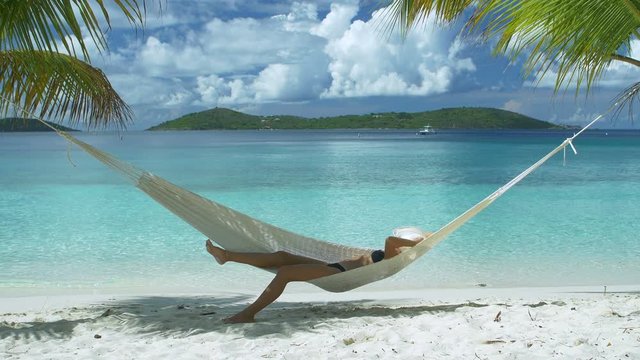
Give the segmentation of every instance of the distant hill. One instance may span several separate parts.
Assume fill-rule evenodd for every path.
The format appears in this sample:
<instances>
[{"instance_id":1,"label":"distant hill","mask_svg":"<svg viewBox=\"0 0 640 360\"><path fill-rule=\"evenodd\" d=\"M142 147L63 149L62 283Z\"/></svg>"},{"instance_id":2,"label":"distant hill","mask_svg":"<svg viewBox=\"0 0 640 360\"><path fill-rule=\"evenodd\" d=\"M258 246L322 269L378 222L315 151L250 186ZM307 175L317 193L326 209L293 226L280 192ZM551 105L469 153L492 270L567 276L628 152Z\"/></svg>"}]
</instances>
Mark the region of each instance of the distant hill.
<instances>
[{"instance_id":1,"label":"distant hill","mask_svg":"<svg viewBox=\"0 0 640 360\"><path fill-rule=\"evenodd\" d=\"M53 131L52 129L46 126L36 119L14 118L4 118L0 120L0 132L44 132ZM57 129L65 131L77 131L77 130L62 126L51 122L46 122Z\"/></svg>"},{"instance_id":2,"label":"distant hill","mask_svg":"<svg viewBox=\"0 0 640 360\"><path fill-rule=\"evenodd\" d=\"M428 125L438 129L450 129L454 128L469 129L543 129L558 128L559 126L551 123L535 119L518 113L492 108L461 107L414 113L402 112L375 113L364 115L347 115L331 117L311 118L284 115L274 116L255 116L223 108L216 108L196 113L192 113L160 124L152 127L147 130L174 130L247 129L352 129L377 128L416 129Z\"/></svg>"}]
</instances>

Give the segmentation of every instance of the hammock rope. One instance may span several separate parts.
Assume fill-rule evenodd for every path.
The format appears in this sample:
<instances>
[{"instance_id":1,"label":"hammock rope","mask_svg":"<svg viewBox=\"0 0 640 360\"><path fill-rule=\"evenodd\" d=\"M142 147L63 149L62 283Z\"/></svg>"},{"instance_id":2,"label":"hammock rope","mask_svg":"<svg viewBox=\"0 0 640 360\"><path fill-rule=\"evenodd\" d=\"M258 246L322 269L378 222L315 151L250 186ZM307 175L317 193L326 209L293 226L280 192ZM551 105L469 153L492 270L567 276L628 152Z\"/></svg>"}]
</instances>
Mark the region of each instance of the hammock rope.
<instances>
[{"instance_id":1,"label":"hammock rope","mask_svg":"<svg viewBox=\"0 0 640 360\"><path fill-rule=\"evenodd\" d=\"M168 181L116 158L35 117L69 142L75 145L107 166L122 175L130 182L166 208L205 235L226 249L234 251L271 252L282 250L296 254L314 258L330 263L370 253L372 249L352 247L306 237L258 220L175 185ZM615 107L616 103L572 136L566 139L559 145L535 163L469 209L411 248L392 258L337 274L309 281L313 284L328 291L337 292L347 291L388 277L398 272L423 255L517 184L556 154L568 146L577 154L573 140L598 121Z\"/></svg>"}]
</instances>

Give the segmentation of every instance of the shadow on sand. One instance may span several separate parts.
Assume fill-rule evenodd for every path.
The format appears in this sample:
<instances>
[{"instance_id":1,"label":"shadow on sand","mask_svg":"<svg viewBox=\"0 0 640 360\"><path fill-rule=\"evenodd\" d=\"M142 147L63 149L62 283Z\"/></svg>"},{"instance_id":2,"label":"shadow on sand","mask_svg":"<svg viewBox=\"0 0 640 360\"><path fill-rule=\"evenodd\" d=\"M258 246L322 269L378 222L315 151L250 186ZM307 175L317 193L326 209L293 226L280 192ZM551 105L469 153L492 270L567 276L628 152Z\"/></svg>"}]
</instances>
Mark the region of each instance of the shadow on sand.
<instances>
[{"instance_id":1,"label":"shadow on sand","mask_svg":"<svg viewBox=\"0 0 640 360\"><path fill-rule=\"evenodd\" d=\"M427 313L453 312L462 307L483 307L491 305L510 306L503 303L482 304L470 302L436 305L413 305L409 306L381 305L380 300L367 300L323 302L276 302L260 313L255 324L224 324L223 319L243 309L255 296L230 294L219 296L149 296L107 301L103 303L33 314L0 314L0 340L9 339L38 341L42 339L63 339L78 336L83 332L93 334L112 331L141 335L183 337L206 333L233 334L248 338L254 338L267 335L285 336L298 332L313 332L330 327L340 327L342 320L366 317L410 318ZM543 306L565 306L563 301L548 302L522 305L533 308ZM640 291L609 292L611 296L640 294Z\"/></svg>"},{"instance_id":2,"label":"shadow on sand","mask_svg":"<svg viewBox=\"0 0 640 360\"><path fill-rule=\"evenodd\" d=\"M37 316L31 321L0 321L0 339L20 339L36 341L54 338L63 339L78 335L79 331L91 332L91 335L107 331L112 331L163 336L181 337L214 332L227 334L232 333L249 338L267 335L286 335L300 331L313 332L316 327L339 326L340 320L362 317L405 317L409 318L425 313L452 312L461 307L483 307L488 305L469 302L457 304L413 306L383 306L372 300L325 302L276 302L260 313L255 324L225 324L222 320L244 308L253 297L241 295L230 295L222 297L138 297L125 300L112 301L83 307L76 307ZM1 317L5 319L18 314L6 314Z\"/></svg>"}]
</instances>

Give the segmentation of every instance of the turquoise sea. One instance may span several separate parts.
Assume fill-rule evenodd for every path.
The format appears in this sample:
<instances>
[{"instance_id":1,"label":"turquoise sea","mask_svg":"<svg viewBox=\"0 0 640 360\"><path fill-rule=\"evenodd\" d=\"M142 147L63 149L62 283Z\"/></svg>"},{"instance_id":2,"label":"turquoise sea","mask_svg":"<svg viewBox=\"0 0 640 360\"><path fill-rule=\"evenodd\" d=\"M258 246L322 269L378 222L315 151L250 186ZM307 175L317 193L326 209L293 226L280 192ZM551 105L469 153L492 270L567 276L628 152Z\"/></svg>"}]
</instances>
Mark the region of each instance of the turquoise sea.
<instances>
[{"instance_id":1,"label":"turquoise sea","mask_svg":"<svg viewBox=\"0 0 640 360\"><path fill-rule=\"evenodd\" d=\"M560 131L452 131L422 138L411 131L241 131L78 133L79 138L118 157L202 195L267 222L310 236L339 243L378 247L395 227L413 225L435 231L521 172L572 134ZM237 264L218 266L205 251L203 236L101 164L54 134L0 133L0 296L36 293L260 291L272 274ZM472 287L482 283L490 287L640 284L640 132L593 130L575 141L579 155L568 152L565 165L560 153L418 261L390 279L369 285L365 289L403 288Z\"/></svg>"}]
</instances>

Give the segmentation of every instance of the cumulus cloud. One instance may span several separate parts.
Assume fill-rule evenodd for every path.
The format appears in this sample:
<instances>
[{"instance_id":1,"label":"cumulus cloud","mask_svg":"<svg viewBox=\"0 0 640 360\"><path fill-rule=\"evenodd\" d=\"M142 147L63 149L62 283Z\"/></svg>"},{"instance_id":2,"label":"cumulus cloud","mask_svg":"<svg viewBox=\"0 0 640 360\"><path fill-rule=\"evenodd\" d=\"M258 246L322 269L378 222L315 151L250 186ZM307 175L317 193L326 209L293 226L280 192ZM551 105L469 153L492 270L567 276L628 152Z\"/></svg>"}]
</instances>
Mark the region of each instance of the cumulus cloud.
<instances>
[{"instance_id":1,"label":"cumulus cloud","mask_svg":"<svg viewBox=\"0 0 640 360\"><path fill-rule=\"evenodd\" d=\"M351 20L358 14L358 8L357 4L332 4L330 11L321 23L311 28L311 33L318 36L328 39L333 39L341 37L349 28L351 24Z\"/></svg>"},{"instance_id":2,"label":"cumulus cloud","mask_svg":"<svg viewBox=\"0 0 640 360\"><path fill-rule=\"evenodd\" d=\"M177 107L187 105L193 100L194 96L187 85L181 79L175 78L164 78L134 75L135 74L116 74L109 77L114 88L118 89L127 103L137 105L148 105L160 108L167 107ZM123 89L135 89L135 91L123 91Z\"/></svg>"},{"instance_id":3,"label":"cumulus cloud","mask_svg":"<svg viewBox=\"0 0 640 360\"><path fill-rule=\"evenodd\" d=\"M521 112L523 108L523 103L519 101L511 99L504 103L502 107L503 111L504 110L515 112Z\"/></svg>"},{"instance_id":4,"label":"cumulus cloud","mask_svg":"<svg viewBox=\"0 0 640 360\"><path fill-rule=\"evenodd\" d=\"M412 109L423 109L424 96L429 96L440 105L455 106L461 105L494 106L544 119L551 117L577 123L587 121L589 113L607 105L610 98L640 75L640 70L629 64L613 61L598 84L601 88L597 96L607 99L592 110L593 96L583 112L575 112L574 105L563 103L552 108L546 105L557 74L551 69L545 77L534 78L522 87L522 78L505 72L506 60L489 57L489 46L470 48L457 35L461 24L453 24L445 28L435 26L432 19L427 19L403 41L397 34L382 31L381 13L363 14L358 0L285 0L276 2L227 0L176 1L167 2L160 13L151 2L144 32L133 32L131 26L111 3L106 3L112 19L112 28L107 34L112 52L100 54L88 41L92 63L104 70L114 86L145 122L158 122L186 113L216 106L224 106L256 112L296 109L298 114L308 115L308 109L315 109L314 115L341 113L355 104L358 111L398 109L387 104L412 104ZM640 58L640 39L631 42L631 57ZM540 99L532 101L531 85L542 88L536 94ZM432 96L455 91L458 97ZM515 74L522 64L518 61L511 72ZM375 104L366 99L375 95ZM526 95L517 95L522 89Z\"/></svg>"},{"instance_id":5,"label":"cumulus cloud","mask_svg":"<svg viewBox=\"0 0 640 360\"><path fill-rule=\"evenodd\" d=\"M373 96L423 96L448 92L457 77L475 72L476 68L472 59L464 56L465 45L456 37L457 29L437 28L430 19L417 31L411 32L404 41L398 34L382 33L379 28L381 12L375 12L370 19L358 18L359 8L357 0L334 1L330 6L322 2L293 2L286 13L259 17L236 17L225 19L214 16L198 23L186 24L181 14L169 11L166 19L176 26L148 29L144 39L132 38L112 49L113 58L104 64L116 87L132 105L158 106L170 108L183 107L185 112L204 107L225 106L238 108L276 102L293 102Z\"/></svg>"},{"instance_id":6,"label":"cumulus cloud","mask_svg":"<svg viewBox=\"0 0 640 360\"><path fill-rule=\"evenodd\" d=\"M254 19L242 18L229 21L214 19L208 22L202 29L176 33L166 40L161 40L151 35L140 49L134 62L142 72L147 72L152 75L165 74L172 76L196 76L213 74L222 75L235 75L241 73L251 73L269 64L284 61L296 61L295 57L302 53L308 52L299 36L288 34L281 24L287 20L276 18L260 21ZM290 43L282 40L289 39Z\"/></svg>"},{"instance_id":7,"label":"cumulus cloud","mask_svg":"<svg viewBox=\"0 0 640 360\"><path fill-rule=\"evenodd\" d=\"M590 122L600 114L585 112L582 107L577 107L573 114L563 119L559 119L560 123L568 125L583 125Z\"/></svg>"},{"instance_id":8,"label":"cumulus cloud","mask_svg":"<svg viewBox=\"0 0 640 360\"><path fill-rule=\"evenodd\" d=\"M271 64L259 73L252 86L256 94L255 98L259 101L264 100L270 101L277 100L292 101L309 99L317 97L320 93L326 80L325 74L321 72L308 71L307 66L282 64ZM317 66L327 66L321 62Z\"/></svg>"},{"instance_id":9,"label":"cumulus cloud","mask_svg":"<svg viewBox=\"0 0 640 360\"><path fill-rule=\"evenodd\" d=\"M470 58L457 58L462 46L460 42L455 41L455 34L449 31L436 28L430 18L421 28L433 30L411 32L404 41L396 34L385 40L377 27L382 11L374 12L372 19L366 22L356 19L340 37L330 38L325 50L331 60L329 68L332 79L330 87L323 94L324 98L340 97L417 95L421 96L442 93L448 90L454 77L462 72L475 72L475 66Z\"/></svg>"},{"instance_id":10,"label":"cumulus cloud","mask_svg":"<svg viewBox=\"0 0 640 360\"><path fill-rule=\"evenodd\" d=\"M283 28L288 31L308 31L317 21L317 6L312 3L306 3L294 2L290 12L286 15L281 15L275 16L273 18L282 20Z\"/></svg>"}]
</instances>

